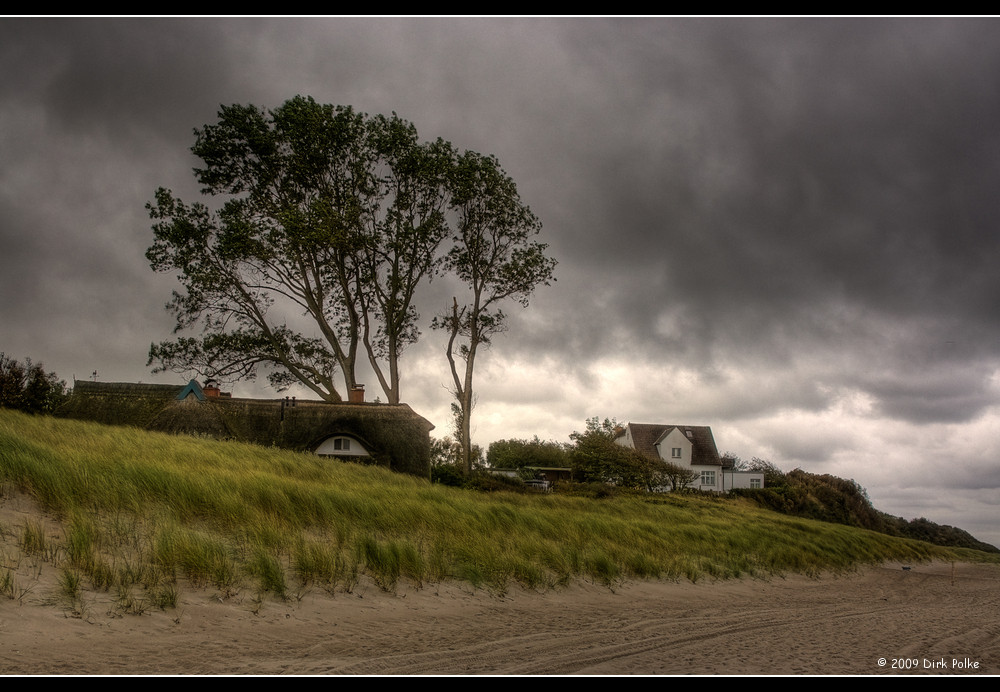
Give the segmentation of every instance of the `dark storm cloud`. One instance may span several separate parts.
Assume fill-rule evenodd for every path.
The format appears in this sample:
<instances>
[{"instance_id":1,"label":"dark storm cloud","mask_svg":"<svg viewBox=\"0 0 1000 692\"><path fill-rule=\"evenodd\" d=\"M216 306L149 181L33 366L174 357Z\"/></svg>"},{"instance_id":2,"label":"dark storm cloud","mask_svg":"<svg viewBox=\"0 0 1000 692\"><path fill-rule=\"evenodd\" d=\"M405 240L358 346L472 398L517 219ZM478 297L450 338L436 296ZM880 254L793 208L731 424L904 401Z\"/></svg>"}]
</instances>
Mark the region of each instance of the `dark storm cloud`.
<instances>
[{"instance_id":1,"label":"dark storm cloud","mask_svg":"<svg viewBox=\"0 0 1000 692\"><path fill-rule=\"evenodd\" d=\"M559 326L548 345L562 338L581 352L611 353L627 343L634 353L709 367L721 362L771 368L792 358L850 342L857 360L844 363L843 382L852 381L884 400L885 411L917 420L971 417L994 399L981 383L963 396L935 397L940 387L909 384L910 395L894 391L884 379L907 380L914 372L903 359L886 378L869 381L856 375L890 334L894 356L946 341L942 323L965 331L976 362L931 361L941 382L956 368L954 390L975 384L972 373L995 362L1000 344L1000 273L992 269L1000 252L1000 235L994 228L1000 204L992 189L1000 166L1000 112L998 24L992 21L767 21L733 22L624 20L613 24L573 24L581 80L606 84L618 105L581 103L577 120L603 124L580 147L580 207L593 213L578 217L573 227L557 228L564 293L592 301L571 311L584 316L598 304L601 320Z\"/></svg>"},{"instance_id":2,"label":"dark storm cloud","mask_svg":"<svg viewBox=\"0 0 1000 692\"><path fill-rule=\"evenodd\" d=\"M246 89L238 83L262 76L259 67L246 63L242 50L252 50L265 24L260 20L122 19L14 19L0 23L0 33L5 39L5 64L8 68L0 89L5 98L28 98L42 105L55 124L73 133L107 133L114 142L136 137L160 139L179 129L186 134L213 116L219 104L245 100Z\"/></svg>"},{"instance_id":3,"label":"dark storm cloud","mask_svg":"<svg viewBox=\"0 0 1000 692\"><path fill-rule=\"evenodd\" d=\"M686 255L686 262L673 262L679 288L710 269L720 295L733 296L731 276L756 272L767 279L742 288L755 297L784 304L788 289L795 288L799 301L841 295L848 300L872 301L890 311L936 309L940 289L948 287L959 268L980 266L984 241L993 250L996 242L981 224L994 208L988 185L997 164L995 153L997 104L989 77L996 71L999 51L966 56L966 69L975 69L980 79L965 79L959 70L940 67L953 59L890 25L876 36L841 43L845 31L831 31L825 23L801 25L785 55L775 56L770 46L790 32L778 31L752 37L756 40L717 68L729 75L720 100L693 91L682 96L702 102L694 110L703 123L682 174L700 179L695 198L686 200L678 224L668 204L644 212L636 232L660 245L666 258ZM947 45L947 52L968 52L969 38ZM713 44L710 39L701 50L732 52L730 44ZM661 234L649 233L658 216ZM705 88L719 88L708 74Z\"/></svg>"}]
</instances>

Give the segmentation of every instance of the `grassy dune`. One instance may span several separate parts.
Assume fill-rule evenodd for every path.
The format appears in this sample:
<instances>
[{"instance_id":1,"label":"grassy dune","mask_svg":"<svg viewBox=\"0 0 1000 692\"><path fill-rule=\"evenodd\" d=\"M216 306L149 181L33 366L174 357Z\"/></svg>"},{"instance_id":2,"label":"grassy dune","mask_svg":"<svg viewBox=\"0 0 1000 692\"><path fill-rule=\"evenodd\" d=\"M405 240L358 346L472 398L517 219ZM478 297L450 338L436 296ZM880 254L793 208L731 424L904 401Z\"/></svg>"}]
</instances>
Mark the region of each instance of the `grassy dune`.
<instances>
[{"instance_id":1,"label":"grassy dune","mask_svg":"<svg viewBox=\"0 0 1000 692\"><path fill-rule=\"evenodd\" d=\"M793 518L753 507L741 500L675 495L618 497L599 500L561 495L482 494L450 488L378 469L269 448L145 432L0 410L0 495L27 491L54 519L0 525L0 530L21 554L35 555L60 572L61 588L70 597L82 587L116 591L124 602L139 592L146 603L167 607L175 603L178 578L227 594L252 589L284 597L310 586L349 592L363 575L389 591L402 579L418 584L453 579L502 592L514 584L545 590L580 578L610 585L626 579L699 579L851 570L859 565L894 560L991 560L977 551L944 548L843 526ZM10 551L0 555L0 593L16 597Z\"/></svg>"}]
</instances>

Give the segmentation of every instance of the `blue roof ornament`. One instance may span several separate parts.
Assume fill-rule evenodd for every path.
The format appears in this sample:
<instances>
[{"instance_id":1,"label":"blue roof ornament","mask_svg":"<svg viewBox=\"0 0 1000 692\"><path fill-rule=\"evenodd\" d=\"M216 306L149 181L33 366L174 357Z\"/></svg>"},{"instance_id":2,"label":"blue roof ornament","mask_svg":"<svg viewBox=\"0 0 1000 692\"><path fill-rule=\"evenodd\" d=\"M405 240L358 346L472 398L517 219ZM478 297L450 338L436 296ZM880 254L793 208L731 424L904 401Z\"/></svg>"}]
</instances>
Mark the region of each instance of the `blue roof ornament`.
<instances>
[{"instance_id":1,"label":"blue roof ornament","mask_svg":"<svg viewBox=\"0 0 1000 692\"><path fill-rule=\"evenodd\" d=\"M183 400L193 393L198 401L205 401L206 399L204 392L199 384L196 380L192 379L177 396L177 400Z\"/></svg>"}]
</instances>

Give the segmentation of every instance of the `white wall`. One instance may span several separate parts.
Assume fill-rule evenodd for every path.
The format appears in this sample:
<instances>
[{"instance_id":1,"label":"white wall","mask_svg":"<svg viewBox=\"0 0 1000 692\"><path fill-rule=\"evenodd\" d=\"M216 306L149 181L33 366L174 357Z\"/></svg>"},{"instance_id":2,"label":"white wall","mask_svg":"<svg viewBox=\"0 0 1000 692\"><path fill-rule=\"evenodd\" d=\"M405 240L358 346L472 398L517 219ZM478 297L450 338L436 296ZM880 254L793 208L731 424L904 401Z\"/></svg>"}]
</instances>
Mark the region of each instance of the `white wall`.
<instances>
[{"instance_id":1,"label":"white wall","mask_svg":"<svg viewBox=\"0 0 1000 692\"><path fill-rule=\"evenodd\" d=\"M743 472L728 470L725 473L725 482L724 487L726 491L735 488L751 488L751 480L756 479L760 481L759 487L764 488L764 474L761 472Z\"/></svg>"},{"instance_id":2,"label":"white wall","mask_svg":"<svg viewBox=\"0 0 1000 692\"><path fill-rule=\"evenodd\" d=\"M690 466L692 458L693 444L689 438L677 428L673 428L657 445L657 450L661 459L670 462L685 466ZM673 449L680 449L680 457L673 457Z\"/></svg>"}]
</instances>

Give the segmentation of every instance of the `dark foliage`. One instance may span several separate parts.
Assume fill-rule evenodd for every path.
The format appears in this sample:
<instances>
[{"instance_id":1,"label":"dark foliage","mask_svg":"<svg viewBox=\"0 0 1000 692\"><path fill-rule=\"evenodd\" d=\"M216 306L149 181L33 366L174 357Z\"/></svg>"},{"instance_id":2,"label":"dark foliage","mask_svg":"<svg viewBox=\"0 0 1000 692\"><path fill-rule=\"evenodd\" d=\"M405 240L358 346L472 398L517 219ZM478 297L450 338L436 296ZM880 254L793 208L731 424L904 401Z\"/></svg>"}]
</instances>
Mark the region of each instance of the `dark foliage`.
<instances>
[{"instance_id":1,"label":"dark foliage","mask_svg":"<svg viewBox=\"0 0 1000 692\"><path fill-rule=\"evenodd\" d=\"M487 464L493 468L502 468L519 469L527 467L570 467L569 454L563 445L553 441L543 442L536 436L532 441L516 439L496 441L490 444L487 453Z\"/></svg>"},{"instance_id":2,"label":"dark foliage","mask_svg":"<svg viewBox=\"0 0 1000 692\"><path fill-rule=\"evenodd\" d=\"M463 487L465 483L466 478L462 468L456 464L450 463L432 465L431 471L431 482L454 487Z\"/></svg>"},{"instance_id":3,"label":"dark foliage","mask_svg":"<svg viewBox=\"0 0 1000 692\"><path fill-rule=\"evenodd\" d=\"M511 478L504 476L496 475L487 471L477 470L467 476L466 481L463 487L470 490L475 490L483 492L497 492L502 491L509 492L526 493L531 490L519 479Z\"/></svg>"},{"instance_id":4,"label":"dark foliage","mask_svg":"<svg viewBox=\"0 0 1000 692\"><path fill-rule=\"evenodd\" d=\"M623 491L604 482L572 482L568 483L561 483L559 487L560 494L575 496L588 497L594 499L605 499L615 497L621 495Z\"/></svg>"},{"instance_id":5,"label":"dark foliage","mask_svg":"<svg viewBox=\"0 0 1000 692\"><path fill-rule=\"evenodd\" d=\"M28 358L22 363L6 356L5 352L0 354L0 407L9 408L33 414L50 414L67 399L67 387L65 381L59 380L55 373L46 373L41 363L34 363Z\"/></svg>"},{"instance_id":6,"label":"dark foliage","mask_svg":"<svg viewBox=\"0 0 1000 692\"><path fill-rule=\"evenodd\" d=\"M463 460L463 450L462 445L458 440L446 435L443 439L431 438L431 466L446 465L457 465L465 475L466 471ZM474 444L471 448L472 468L477 469L483 467L483 455L480 446Z\"/></svg>"},{"instance_id":7,"label":"dark foliage","mask_svg":"<svg viewBox=\"0 0 1000 692\"><path fill-rule=\"evenodd\" d=\"M586 432L574 432L570 437L576 442L569 455L575 479L582 482L603 482L622 488L650 491L664 487L683 489L694 480L694 474L681 466L660 460L650 459L635 449L619 445L615 442L620 426L613 418L602 421L595 417L587 420Z\"/></svg>"},{"instance_id":8,"label":"dark foliage","mask_svg":"<svg viewBox=\"0 0 1000 692\"><path fill-rule=\"evenodd\" d=\"M904 519L879 512L885 527L884 533L924 541L943 546L968 548L993 553L1000 553L1000 548L980 541L967 532L959 528L946 525L939 525L922 517L908 521Z\"/></svg>"},{"instance_id":9,"label":"dark foliage","mask_svg":"<svg viewBox=\"0 0 1000 692\"><path fill-rule=\"evenodd\" d=\"M203 334L151 345L149 362L156 370L193 371L226 381L253 378L260 367L270 372L269 381L280 390L298 381L327 401L341 400L334 373L340 369L346 392L355 388L357 359L366 357L390 403L399 403L399 357L419 336L413 295L439 268L438 246L446 237L444 177L455 152L447 142L420 143L414 125L396 116L369 116L346 106L324 105L299 95L272 110L238 104L220 109L218 122L197 130L193 152L202 162L194 173L212 207L202 203L187 204L162 187L147 207L154 222L154 242L146 254L153 270L177 273L183 287L167 306L177 319L176 331L200 327ZM304 333L287 325L294 315L307 315L313 326Z\"/></svg>"},{"instance_id":10,"label":"dark foliage","mask_svg":"<svg viewBox=\"0 0 1000 692\"><path fill-rule=\"evenodd\" d=\"M880 524L878 513L871 505L863 488L852 480L848 481L832 475L817 475L796 469L786 474L771 474L771 483L759 490L736 489L734 493L750 497L766 508L788 514L875 530L879 530Z\"/></svg>"},{"instance_id":11,"label":"dark foliage","mask_svg":"<svg viewBox=\"0 0 1000 692\"><path fill-rule=\"evenodd\" d=\"M754 458L747 469L765 471L765 489L735 489L730 494L749 498L764 508L786 514L863 528L890 535L916 539L943 546L968 548L990 552L1000 552L996 547L979 541L963 530L948 526L941 526L922 518L909 521L883 513L874 508L864 488L855 481L826 474L818 475L795 469L786 474L769 462Z\"/></svg>"}]
</instances>

